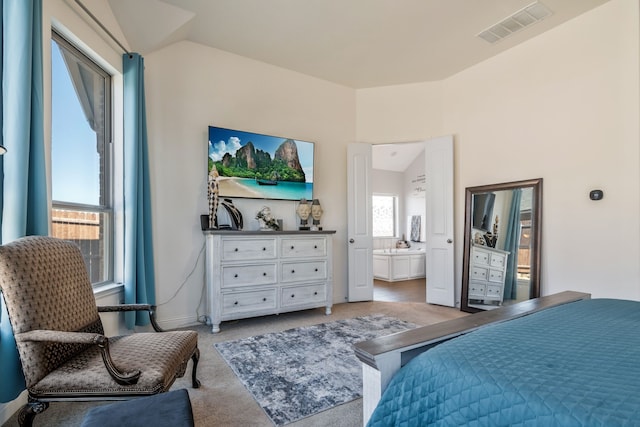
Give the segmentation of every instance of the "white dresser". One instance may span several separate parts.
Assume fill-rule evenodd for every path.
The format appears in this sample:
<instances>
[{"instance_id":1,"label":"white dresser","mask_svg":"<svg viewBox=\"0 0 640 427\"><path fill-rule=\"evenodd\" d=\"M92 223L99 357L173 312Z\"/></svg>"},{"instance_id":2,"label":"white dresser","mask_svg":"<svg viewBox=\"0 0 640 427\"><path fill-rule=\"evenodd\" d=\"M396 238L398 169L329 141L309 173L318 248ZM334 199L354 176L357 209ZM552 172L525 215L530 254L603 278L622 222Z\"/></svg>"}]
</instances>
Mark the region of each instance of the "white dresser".
<instances>
[{"instance_id":1,"label":"white dresser","mask_svg":"<svg viewBox=\"0 0 640 427\"><path fill-rule=\"evenodd\" d=\"M509 255L509 252L484 246L472 245L471 249L469 279L469 300L480 300L487 304L495 303L501 304L504 297L504 286L506 274L507 259Z\"/></svg>"},{"instance_id":2,"label":"white dresser","mask_svg":"<svg viewBox=\"0 0 640 427\"><path fill-rule=\"evenodd\" d=\"M224 231L206 230L206 277L208 314L212 327L212 332L219 332L222 321L273 314L326 306L326 314L331 314L333 286L332 236L336 231L272 231Z\"/></svg>"}]
</instances>

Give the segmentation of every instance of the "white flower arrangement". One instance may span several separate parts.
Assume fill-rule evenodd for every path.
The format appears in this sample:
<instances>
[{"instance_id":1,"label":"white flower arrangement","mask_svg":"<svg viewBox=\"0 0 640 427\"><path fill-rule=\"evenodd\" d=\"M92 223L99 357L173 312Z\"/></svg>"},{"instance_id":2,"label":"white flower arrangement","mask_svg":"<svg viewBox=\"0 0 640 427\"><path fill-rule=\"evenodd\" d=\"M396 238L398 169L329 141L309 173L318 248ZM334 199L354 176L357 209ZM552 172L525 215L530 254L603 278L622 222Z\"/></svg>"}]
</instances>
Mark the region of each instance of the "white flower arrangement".
<instances>
[{"instance_id":1,"label":"white flower arrangement","mask_svg":"<svg viewBox=\"0 0 640 427\"><path fill-rule=\"evenodd\" d=\"M280 229L278 222L273 216L271 212L270 208L265 206L259 211L257 213L255 218L259 220L264 226L276 231Z\"/></svg>"}]
</instances>

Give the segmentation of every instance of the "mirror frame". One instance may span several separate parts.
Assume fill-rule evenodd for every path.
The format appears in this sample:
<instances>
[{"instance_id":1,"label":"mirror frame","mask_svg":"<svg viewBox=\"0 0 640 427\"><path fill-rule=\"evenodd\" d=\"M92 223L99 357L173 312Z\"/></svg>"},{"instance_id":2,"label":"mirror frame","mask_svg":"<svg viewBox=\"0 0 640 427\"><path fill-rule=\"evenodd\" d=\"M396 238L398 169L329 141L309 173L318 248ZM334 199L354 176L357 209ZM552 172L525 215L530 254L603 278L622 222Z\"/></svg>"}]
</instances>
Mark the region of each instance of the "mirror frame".
<instances>
[{"instance_id":1,"label":"mirror frame","mask_svg":"<svg viewBox=\"0 0 640 427\"><path fill-rule=\"evenodd\" d=\"M542 208L542 178L534 179L471 187L467 187L465 191L465 222L462 283L460 306L461 311L473 313L485 310L469 306L468 300L469 273L471 244L472 198L474 194L528 187L533 187L532 204L532 240L531 249L532 253L531 258L531 282L529 299L540 297L540 276Z\"/></svg>"}]
</instances>

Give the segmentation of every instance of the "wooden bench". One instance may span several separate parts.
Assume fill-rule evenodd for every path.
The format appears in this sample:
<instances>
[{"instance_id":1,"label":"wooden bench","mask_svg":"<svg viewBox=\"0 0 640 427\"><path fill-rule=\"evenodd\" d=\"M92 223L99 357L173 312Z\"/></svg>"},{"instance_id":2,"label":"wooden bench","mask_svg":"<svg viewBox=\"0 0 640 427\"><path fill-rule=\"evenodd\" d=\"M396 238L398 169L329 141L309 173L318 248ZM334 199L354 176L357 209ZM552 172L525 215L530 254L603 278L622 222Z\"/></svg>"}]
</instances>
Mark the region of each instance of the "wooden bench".
<instances>
[{"instance_id":1,"label":"wooden bench","mask_svg":"<svg viewBox=\"0 0 640 427\"><path fill-rule=\"evenodd\" d=\"M359 342L354 345L356 355L362 363L363 369L363 421L365 426L371 416L389 382L398 370L419 354L443 342L489 325L511 320L543 310L565 304L590 298L590 294L571 291L567 291L556 294L538 298L463 317L382 337L367 341Z\"/></svg>"}]
</instances>

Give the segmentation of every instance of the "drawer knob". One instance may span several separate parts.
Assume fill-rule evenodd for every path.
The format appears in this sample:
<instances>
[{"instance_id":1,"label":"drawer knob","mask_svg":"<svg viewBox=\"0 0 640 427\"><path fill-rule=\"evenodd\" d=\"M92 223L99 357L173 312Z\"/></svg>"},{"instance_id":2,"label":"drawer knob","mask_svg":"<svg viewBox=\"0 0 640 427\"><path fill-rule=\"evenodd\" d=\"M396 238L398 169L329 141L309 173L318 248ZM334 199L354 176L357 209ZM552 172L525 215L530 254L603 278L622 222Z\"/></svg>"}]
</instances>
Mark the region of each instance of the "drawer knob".
<instances>
[{"instance_id":1,"label":"drawer knob","mask_svg":"<svg viewBox=\"0 0 640 427\"><path fill-rule=\"evenodd\" d=\"M315 268L315 272L318 272L318 268Z\"/></svg>"},{"instance_id":2,"label":"drawer knob","mask_svg":"<svg viewBox=\"0 0 640 427\"><path fill-rule=\"evenodd\" d=\"M294 298L295 296L295 294L291 294L291 298Z\"/></svg>"},{"instance_id":3,"label":"drawer knob","mask_svg":"<svg viewBox=\"0 0 640 427\"><path fill-rule=\"evenodd\" d=\"M237 252L240 250L237 248L235 248L234 251Z\"/></svg>"},{"instance_id":4,"label":"drawer knob","mask_svg":"<svg viewBox=\"0 0 640 427\"><path fill-rule=\"evenodd\" d=\"M291 270L291 273L294 274L295 272L295 270Z\"/></svg>"},{"instance_id":5,"label":"drawer knob","mask_svg":"<svg viewBox=\"0 0 640 427\"><path fill-rule=\"evenodd\" d=\"M266 251L266 247L262 247L264 248L261 250Z\"/></svg>"},{"instance_id":6,"label":"drawer knob","mask_svg":"<svg viewBox=\"0 0 640 427\"><path fill-rule=\"evenodd\" d=\"M263 272L263 276L267 276L267 273L265 272Z\"/></svg>"},{"instance_id":7,"label":"drawer knob","mask_svg":"<svg viewBox=\"0 0 640 427\"><path fill-rule=\"evenodd\" d=\"M317 290L315 293L314 291L314 295L318 295L318 294Z\"/></svg>"},{"instance_id":8,"label":"drawer knob","mask_svg":"<svg viewBox=\"0 0 640 427\"><path fill-rule=\"evenodd\" d=\"M267 298L263 298L263 302L266 302L267 300Z\"/></svg>"},{"instance_id":9,"label":"drawer knob","mask_svg":"<svg viewBox=\"0 0 640 427\"><path fill-rule=\"evenodd\" d=\"M239 304L237 300L235 303L234 301L234 305L238 305Z\"/></svg>"},{"instance_id":10,"label":"drawer knob","mask_svg":"<svg viewBox=\"0 0 640 427\"><path fill-rule=\"evenodd\" d=\"M317 245L314 245L314 249L317 249L318 248Z\"/></svg>"},{"instance_id":11,"label":"drawer knob","mask_svg":"<svg viewBox=\"0 0 640 427\"><path fill-rule=\"evenodd\" d=\"M238 276L238 274L234 274L234 278L237 278Z\"/></svg>"}]
</instances>

